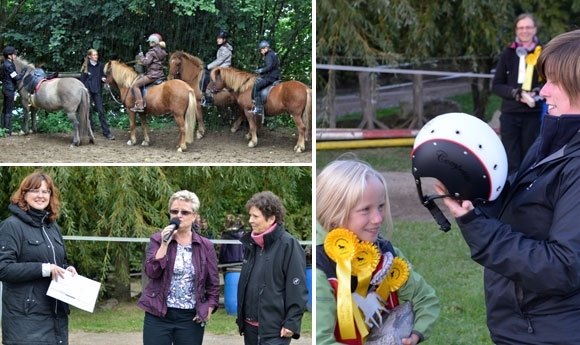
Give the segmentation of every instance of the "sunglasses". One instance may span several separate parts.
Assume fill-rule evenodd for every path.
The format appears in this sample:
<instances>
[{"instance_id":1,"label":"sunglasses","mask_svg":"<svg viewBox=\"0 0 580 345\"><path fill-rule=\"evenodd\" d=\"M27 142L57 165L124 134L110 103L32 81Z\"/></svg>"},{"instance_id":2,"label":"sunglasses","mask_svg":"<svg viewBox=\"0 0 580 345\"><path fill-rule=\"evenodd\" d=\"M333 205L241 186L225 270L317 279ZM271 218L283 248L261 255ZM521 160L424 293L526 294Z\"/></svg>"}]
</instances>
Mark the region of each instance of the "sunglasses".
<instances>
[{"instance_id":1,"label":"sunglasses","mask_svg":"<svg viewBox=\"0 0 580 345\"><path fill-rule=\"evenodd\" d=\"M168 212L172 215L178 215L180 213L185 216L187 216L192 214L195 212L183 210L171 210Z\"/></svg>"}]
</instances>

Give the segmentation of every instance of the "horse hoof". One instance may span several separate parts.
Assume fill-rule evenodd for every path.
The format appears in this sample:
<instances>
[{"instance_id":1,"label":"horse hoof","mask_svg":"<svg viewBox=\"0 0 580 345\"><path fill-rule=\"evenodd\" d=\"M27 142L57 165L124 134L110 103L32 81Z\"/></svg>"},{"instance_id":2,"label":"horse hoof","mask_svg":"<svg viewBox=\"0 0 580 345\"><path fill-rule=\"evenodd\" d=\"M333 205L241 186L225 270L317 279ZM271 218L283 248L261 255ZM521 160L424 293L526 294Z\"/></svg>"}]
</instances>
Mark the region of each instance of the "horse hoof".
<instances>
[{"instance_id":1,"label":"horse hoof","mask_svg":"<svg viewBox=\"0 0 580 345\"><path fill-rule=\"evenodd\" d=\"M91 138L89 138L89 143L91 144L95 144L95 138L93 137Z\"/></svg>"},{"instance_id":2,"label":"horse hoof","mask_svg":"<svg viewBox=\"0 0 580 345\"><path fill-rule=\"evenodd\" d=\"M196 139L199 140L203 138L204 136L204 134L199 132L197 132L196 135Z\"/></svg>"},{"instance_id":3,"label":"horse hoof","mask_svg":"<svg viewBox=\"0 0 580 345\"><path fill-rule=\"evenodd\" d=\"M297 145L297 146L294 147L294 151L297 153L301 153L305 151L305 148Z\"/></svg>"},{"instance_id":4,"label":"horse hoof","mask_svg":"<svg viewBox=\"0 0 580 345\"><path fill-rule=\"evenodd\" d=\"M141 144L141 146L145 146L143 147L149 146L149 143L147 141L143 141Z\"/></svg>"},{"instance_id":5,"label":"horse hoof","mask_svg":"<svg viewBox=\"0 0 580 345\"><path fill-rule=\"evenodd\" d=\"M130 139L127 143L128 146L134 146L135 144L135 142L131 140Z\"/></svg>"},{"instance_id":6,"label":"horse hoof","mask_svg":"<svg viewBox=\"0 0 580 345\"><path fill-rule=\"evenodd\" d=\"M231 128L230 129L231 133L235 133L238 129L233 127Z\"/></svg>"},{"instance_id":7,"label":"horse hoof","mask_svg":"<svg viewBox=\"0 0 580 345\"><path fill-rule=\"evenodd\" d=\"M186 148L178 147L177 150L177 152L181 153L186 151Z\"/></svg>"},{"instance_id":8,"label":"horse hoof","mask_svg":"<svg viewBox=\"0 0 580 345\"><path fill-rule=\"evenodd\" d=\"M252 141L251 140L248 144L248 147L253 148L257 146L257 143L255 143Z\"/></svg>"}]
</instances>

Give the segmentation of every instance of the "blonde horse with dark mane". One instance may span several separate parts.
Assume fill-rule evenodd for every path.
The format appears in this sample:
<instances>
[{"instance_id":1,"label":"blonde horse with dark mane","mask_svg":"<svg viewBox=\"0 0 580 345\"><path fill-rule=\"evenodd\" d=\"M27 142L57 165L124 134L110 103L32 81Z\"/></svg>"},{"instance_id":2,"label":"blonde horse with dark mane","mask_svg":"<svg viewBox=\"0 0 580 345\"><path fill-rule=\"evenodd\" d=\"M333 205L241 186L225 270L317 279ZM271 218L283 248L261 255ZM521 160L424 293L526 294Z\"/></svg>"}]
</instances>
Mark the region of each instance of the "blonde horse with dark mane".
<instances>
[{"instance_id":1,"label":"blonde horse with dark mane","mask_svg":"<svg viewBox=\"0 0 580 345\"><path fill-rule=\"evenodd\" d=\"M312 112L312 92L310 88L304 84L298 81L286 81L273 86L270 91L264 106L264 110L265 116L275 116L286 112L290 113L295 123L298 130L298 139L293 151L300 153L305 151L306 133L310 131ZM245 137L249 140L248 147L255 147L258 142L256 131L256 116L250 112L253 106L251 95L253 86L257 76L231 67L223 68L218 67L211 71L211 81L208 87L217 90L225 88L229 89L236 99L237 103L243 111L249 123L249 131ZM232 132L236 132L241 123L242 117L236 121L232 127Z\"/></svg>"},{"instance_id":2,"label":"blonde horse with dark mane","mask_svg":"<svg viewBox=\"0 0 580 345\"><path fill-rule=\"evenodd\" d=\"M201 103L202 96L203 96L200 86L204 73L204 64L202 60L197 57L182 51L174 51L169 58L169 66L168 79L180 79L184 81L194 89L197 101L198 119L198 129L196 133L197 139L201 139L204 135L203 118ZM219 90L214 95L214 105L219 106L226 106L235 102L235 99L228 90Z\"/></svg>"},{"instance_id":3,"label":"blonde horse with dark mane","mask_svg":"<svg viewBox=\"0 0 580 345\"><path fill-rule=\"evenodd\" d=\"M188 84L181 80L169 80L157 85L149 86L143 99L146 105L145 111L140 113L141 125L144 137L141 146L149 146L149 138L146 125L146 114L155 115L161 115L169 113L173 114L175 120L179 127L180 133L178 151L183 153L187 148L186 143L192 143L196 121L197 111L197 103L194 91ZM130 110L131 106L135 103L131 90L132 85L139 75L130 67L119 61L109 61L104 68L107 80L107 84L116 86L120 89L121 99L129 115L130 123L130 140L126 143L131 146L136 144L135 126L136 116L135 112Z\"/></svg>"},{"instance_id":4,"label":"blonde horse with dark mane","mask_svg":"<svg viewBox=\"0 0 580 345\"><path fill-rule=\"evenodd\" d=\"M28 135L28 116L31 115L32 123L32 127L30 131L36 131L36 109L44 109L48 111L64 110L73 126L73 141L71 146L79 146L81 143L81 137L88 136L90 144L94 144L95 140L89 121L91 103L89 93L82 82L75 78L57 78L41 81L32 95L30 95L26 87L22 87L22 82L27 79L36 67L23 59L17 58L14 62L16 70L19 73L25 65L28 69L25 76L19 84L19 92L22 98L22 103L24 110L24 118L22 132Z\"/></svg>"}]
</instances>

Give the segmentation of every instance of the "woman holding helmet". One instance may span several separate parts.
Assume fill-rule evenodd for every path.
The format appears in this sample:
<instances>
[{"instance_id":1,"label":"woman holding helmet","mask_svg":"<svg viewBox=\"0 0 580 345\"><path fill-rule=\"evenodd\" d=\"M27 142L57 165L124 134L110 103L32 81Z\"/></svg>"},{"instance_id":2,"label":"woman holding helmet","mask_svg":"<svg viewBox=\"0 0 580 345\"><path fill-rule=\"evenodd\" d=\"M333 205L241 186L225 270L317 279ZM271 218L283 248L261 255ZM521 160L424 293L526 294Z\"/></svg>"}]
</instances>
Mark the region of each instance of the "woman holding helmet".
<instances>
[{"instance_id":1,"label":"woman holding helmet","mask_svg":"<svg viewBox=\"0 0 580 345\"><path fill-rule=\"evenodd\" d=\"M546 82L540 92L548 107L538 138L529 150L516 174L510 176L508 183L497 200L490 203L473 202L449 197L444 198L445 204L454 216L471 251L472 258L485 268L484 275L487 321L492 341L496 344L580 344L580 335L576 329L580 316L580 234L578 226L578 212L580 208L580 90L580 29L557 36L545 46L537 62L538 73ZM447 187L440 183L434 188L439 194L447 194Z\"/></svg>"},{"instance_id":2,"label":"woman holding helmet","mask_svg":"<svg viewBox=\"0 0 580 345\"><path fill-rule=\"evenodd\" d=\"M141 93L140 88L148 85L158 79L161 79L165 77L163 70L165 60L168 54L164 48L164 43L159 34L154 33L149 36L147 42L149 42L150 48L145 55L141 52L139 53L138 58L143 65L147 67L147 72L136 80L133 85L132 90L135 100L135 106L129 110L136 112L144 112L143 98Z\"/></svg>"}]
</instances>

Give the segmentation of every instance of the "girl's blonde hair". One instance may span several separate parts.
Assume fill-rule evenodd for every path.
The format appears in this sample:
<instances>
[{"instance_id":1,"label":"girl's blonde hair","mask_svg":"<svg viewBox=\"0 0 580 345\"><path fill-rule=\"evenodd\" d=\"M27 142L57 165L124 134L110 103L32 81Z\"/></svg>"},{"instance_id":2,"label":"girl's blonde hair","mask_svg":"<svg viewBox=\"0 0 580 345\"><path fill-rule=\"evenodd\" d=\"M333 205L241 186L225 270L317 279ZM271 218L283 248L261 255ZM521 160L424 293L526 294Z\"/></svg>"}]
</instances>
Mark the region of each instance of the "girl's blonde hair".
<instances>
[{"instance_id":1,"label":"girl's blonde hair","mask_svg":"<svg viewBox=\"0 0 580 345\"><path fill-rule=\"evenodd\" d=\"M87 50L87 55L85 58L82 66L81 67L81 72L84 73L88 73L88 64L90 59L89 57L93 54L99 52L95 49L91 48Z\"/></svg>"},{"instance_id":2,"label":"girl's blonde hair","mask_svg":"<svg viewBox=\"0 0 580 345\"><path fill-rule=\"evenodd\" d=\"M355 159L339 159L328 164L320 173L317 177L316 186L316 213L317 221L328 231L338 227L343 227L348 221L348 216L350 212L362 198L370 177L376 177L384 187L385 193L385 219L383 223L382 236L385 238L390 239L393 230L393 226L388 193L387 184L384 176L373 168L366 162Z\"/></svg>"}]
</instances>

